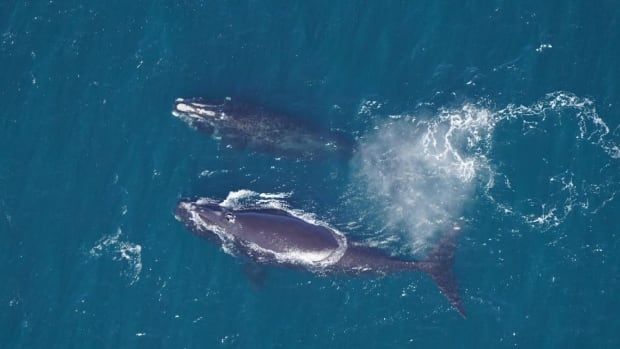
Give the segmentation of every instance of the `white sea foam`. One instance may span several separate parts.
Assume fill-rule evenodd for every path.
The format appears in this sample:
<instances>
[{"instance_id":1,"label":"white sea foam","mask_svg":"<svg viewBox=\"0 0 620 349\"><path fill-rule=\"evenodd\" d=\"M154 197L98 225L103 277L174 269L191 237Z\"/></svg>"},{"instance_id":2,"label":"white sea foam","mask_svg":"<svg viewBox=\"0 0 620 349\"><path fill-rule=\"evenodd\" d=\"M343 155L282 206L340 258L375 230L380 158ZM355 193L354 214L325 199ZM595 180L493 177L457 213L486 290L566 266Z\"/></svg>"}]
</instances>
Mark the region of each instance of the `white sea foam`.
<instances>
[{"instance_id":1,"label":"white sea foam","mask_svg":"<svg viewBox=\"0 0 620 349\"><path fill-rule=\"evenodd\" d=\"M468 104L461 108L440 110L436 118L429 120L404 117L398 118L390 117L391 120L378 126L374 133L362 141L357 160L360 169L359 174L372 200L381 203L386 224L394 231L407 231L414 250L424 248L436 232L450 227L475 188L477 175L481 172L486 172L488 165L486 157L479 155L486 153L495 123L489 110Z\"/></svg>"},{"instance_id":2,"label":"white sea foam","mask_svg":"<svg viewBox=\"0 0 620 349\"><path fill-rule=\"evenodd\" d=\"M204 170L199 174L199 178L210 177L212 177L218 174L227 174L229 171L225 169L221 169L223 170Z\"/></svg>"},{"instance_id":3,"label":"white sea foam","mask_svg":"<svg viewBox=\"0 0 620 349\"><path fill-rule=\"evenodd\" d=\"M547 184L541 189L545 193L529 192L525 201L512 206L507 202L502 204L535 229L548 230L560 225L572 214L588 215L595 214L616 196L618 172L620 167L620 149L617 135L613 134L597 111L593 101L567 92L553 92L531 105L510 105L496 112L496 117L505 127L521 125L522 133L511 143L500 145L505 148L529 142L537 144L548 145L548 149L564 149L563 155L576 154L572 157L566 156L563 163L556 163L557 154L542 151L528 155L526 164L515 162L509 165L526 173L530 167L536 165L540 173L547 173ZM589 171L592 161L603 165L595 174ZM487 195L492 200L496 198L495 192L497 188L488 188ZM498 188L513 192L524 192L520 186L516 188ZM506 176L496 167L496 176Z\"/></svg>"},{"instance_id":4,"label":"white sea foam","mask_svg":"<svg viewBox=\"0 0 620 349\"><path fill-rule=\"evenodd\" d=\"M133 284L138 281L142 270L142 260L141 255L142 249L141 245L121 240L122 231L119 227L116 232L116 233L104 236L96 242L95 246L92 247L89 252L92 257L98 258L104 255L108 255L115 261L122 261L126 266L122 273L126 276L130 278L130 284Z\"/></svg>"},{"instance_id":5,"label":"white sea foam","mask_svg":"<svg viewBox=\"0 0 620 349\"><path fill-rule=\"evenodd\" d=\"M407 114L397 115L376 115L381 109L368 107L382 104L378 102L363 102L359 112L365 118L371 117L375 124L372 131L362 138L354 163L359 171L348 196L360 196L380 210L384 226L378 230L390 236L404 231L414 251L425 248L437 234L453 225L459 218L465 205L479 191L494 204L501 214L515 216L525 223L535 228L549 229L560 225L574 212L589 214L599 209L615 198L617 171L619 167L620 151L617 137L598 114L593 101L565 92L555 92L530 105L509 105L501 109L492 108L490 102L467 103L457 108L439 108L432 117ZM499 150L512 150L520 144L548 143L551 150L565 139L567 143L559 146L566 148L588 148L600 160L608 164L600 170L600 178L591 178L572 169L579 158L567 160L554 153L545 153L544 147L530 154L519 153L525 157L520 160L508 157L494 158ZM548 172L545 190L532 191L524 201L514 202L503 198L505 193L525 193L522 181L534 164ZM566 163L560 164L549 164L550 157ZM523 166L514 174L508 170Z\"/></svg>"},{"instance_id":6,"label":"white sea foam","mask_svg":"<svg viewBox=\"0 0 620 349\"><path fill-rule=\"evenodd\" d=\"M536 52L542 52L547 49L549 49L553 47L551 44L547 43L542 43L544 44L540 44L538 48L536 48Z\"/></svg>"},{"instance_id":7,"label":"white sea foam","mask_svg":"<svg viewBox=\"0 0 620 349\"><path fill-rule=\"evenodd\" d=\"M284 205L283 199L290 197L292 193L291 192L283 193L258 193L250 190L242 189L243 190L231 191L228 195L220 204L222 206L234 209L241 209L257 205L262 206L274 206L273 208L280 208L275 206Z\"/></svg>"},{"instance_id":8,"label":"white sea foam","mask_svg":"<svg viewBox=\"0 0 620 349\"><path fill-rule=\"evenodd\" d=\"M358 110L358 114L360 115L364 115L371 116L378 110L382 108L383 104L375 100L364 100L359 106Z\"/></svg>"},{"instance_id":9,"label":"white sea foam","mask_svg":"<svg viewBox=\"0 0 620 349\"><path fill-rule=\"evenodd\" d=\"M543 99L529 106L523 105L509 105L505 108L500 110L496 113L496 118L501 121L508 120L515 120L523 122L524 126L534 128L547 126L558 127L562 127L561 121L578 125L579 131L578 139L588 142L599 147L603 150L611 157L616 159L620 159L620 147L617 139L613 139L608 126L598 114L593 101L587 98L581 98L571 93L559 91L547 94ZM551 118L555 119L548 123L544 122Z\"/></svg>"}]
</instances>

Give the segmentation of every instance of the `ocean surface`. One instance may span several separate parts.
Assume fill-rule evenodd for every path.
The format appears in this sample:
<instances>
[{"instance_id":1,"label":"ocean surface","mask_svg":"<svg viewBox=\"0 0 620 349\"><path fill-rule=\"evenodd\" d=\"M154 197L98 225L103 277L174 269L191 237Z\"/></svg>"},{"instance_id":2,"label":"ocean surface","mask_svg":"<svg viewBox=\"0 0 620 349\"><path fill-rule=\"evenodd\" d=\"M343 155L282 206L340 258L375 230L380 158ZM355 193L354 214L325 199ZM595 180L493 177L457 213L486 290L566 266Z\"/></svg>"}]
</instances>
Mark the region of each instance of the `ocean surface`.
<instances>
[{"instance_id":1,"label":"ocean surface","mask_svg":"<svg viewBox=\"0 0 620 349\"><path fill-rule=\"evenodd\" d=\"M0 6L0 348L215 348L620 348L620 29L620 7L616 1L338 1L5 1ZM403 258L421 259L447 229L460 228L455 269L468 319L460 318L426 275L415 273L377 277L325 276L288 268L268 268L263 282L252 282L243 261L191 233L173 217L176 204L181 197L206 197L230 203L286 207L321 221L348 236ZM170 115L175 98L230 98L249 102L344 133L355 140L356 150L351 159L295 160L273 154L233 149Z\"/></svg>"}]
</instances>

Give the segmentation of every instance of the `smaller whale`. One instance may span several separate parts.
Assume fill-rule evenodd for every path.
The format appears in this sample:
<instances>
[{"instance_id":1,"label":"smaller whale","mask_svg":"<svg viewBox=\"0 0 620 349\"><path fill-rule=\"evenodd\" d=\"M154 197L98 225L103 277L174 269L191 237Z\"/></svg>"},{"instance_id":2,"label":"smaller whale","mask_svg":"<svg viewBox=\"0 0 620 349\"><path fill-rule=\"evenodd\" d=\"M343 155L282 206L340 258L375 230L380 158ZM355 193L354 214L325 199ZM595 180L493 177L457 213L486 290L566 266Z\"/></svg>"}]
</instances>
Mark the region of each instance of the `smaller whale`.
<instances>
[{"instance_id":1,"label":"smaller whale","mask_svg":"<svg viewBox=\"0 0 620 349\"><path fill-rule=\"evenodd\" d=\"M286 157L318 158L330 155L350 156L353 148L352 142L340 133L323 129L310 122L292 118L270 111L263 107L234 102L230 98L221 103L208 103L201 99L185 99L179 98L175 102L172 114L185 121L192 127L210 134L234 148L253 150L272 153Z\"/></svg>"},{"instance_id":2,"label":"smaller whale","mask_svg":"<svg viewBox=\"0 0 620 349\"><path fill-rule=\"evenodd\" d=\"M461 316L465 317L465 311L460 299L452 268L454 256L456 230L446 235L424 259L419 261L407 260L394 257L378 249L366 246L347 238L330 227L312 223L295 216L284 210L263 208L235 210L223 206L211 199L181 200L176 209L175 217L197 235L207 238L223 246L226 251L233 251L261 264L299 267L322 274L335 273L343 273L355 275L369 274L382 275L389 273L423 271L432 278L453 307Z\"/></svg>"}]
</instances>

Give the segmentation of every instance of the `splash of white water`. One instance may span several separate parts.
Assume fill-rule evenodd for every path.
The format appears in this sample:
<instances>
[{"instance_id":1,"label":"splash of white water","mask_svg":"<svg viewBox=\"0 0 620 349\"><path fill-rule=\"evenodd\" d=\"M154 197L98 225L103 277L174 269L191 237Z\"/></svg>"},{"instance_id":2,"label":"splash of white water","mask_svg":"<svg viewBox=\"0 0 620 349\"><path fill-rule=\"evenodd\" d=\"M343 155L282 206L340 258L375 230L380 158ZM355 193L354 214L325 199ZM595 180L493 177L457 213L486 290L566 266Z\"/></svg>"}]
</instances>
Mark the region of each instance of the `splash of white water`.
<instances>
[{"instance_id":1,"label":"splash of white water","mask_svg":"<svg viewBox=\"0 0 620 349\"><path fill-rule=\"evenodd\" d=\"M441 110L437 118L430 120L420 120L409 117L396 118L392 116L390 121L378 127L375 133L362 141L357 158L359 173L372 199L382 203L383 216L391 230L407 232L414 250L424 248L435 233L450 227L475 188L477 175L488 170L487 159L479 154L485 154L489 145L495 123L489 110L468 104L457 110Z\"/></svg>"},{"instance_id":2,"label":"splash of white water","mask_svg":"<svg viewBox=\"0 0 620 349\"><path fill-rule=\"evenodd\" d=\"M105 254L110 256L115 261L120 261L125 263L128 268L122 272L124 275L130 278L130 284L133 284L138 281L142 270L142 262L141 253L142 249L141 245L121 240L122 231L119 227L116 232L116 233L105 236L98 240L95 245L90 249L89 253L91 257L98 258Z\"/></svg>"},{"instance_id":3,"label":"splash of white water","mask_svg":"<svg viewBox=\"0 0 620 349\"><path fill-rule=\"evenodd\" d=\"M584 212L595 212L615 198L614 171L619 168L620 150L616 137L598 114L592 101L566 92L553 92L531 105L511 105L499 110L492 109L488 102L468 103L459 108L441 108L430 118L423 118L416 115L380 115L374 121L376 125L371 133L361 139L358 153L354 161L359 171L354 187L362 184L364 192L354 189L348 195L362 195L380 211L384 226L380 229L392 236L401 232L407 237L414 252L424 248L440 233L454 225L462 213L463 208L478 189L495 205L499 213L514 216L532 227L546 229L558 226L577 208ZM557 131L569 141L564 148L587 148L608 164L601 171L601 177L593 180L572 170L571 164L564 163L545 166L547 161L555 154L545 154L543 150L525 156L522 164L509 157L495 158L497 148L512 149L520 144L532 144L529 137L539 137L535 140L556 145L563 138L554 136ZM527 175L527 167L535 163L549 172L545 191L533 192L522 202L511 202L501 198L504 192L523 193L523 188L518 187L516 175ZM517 129L517 133L501 139L496 133ZM370 116L370 108L360 108L360 116L366 118ZM511 174L502 171L519 166L519 172Z\"/></svg>"}]
</instances>

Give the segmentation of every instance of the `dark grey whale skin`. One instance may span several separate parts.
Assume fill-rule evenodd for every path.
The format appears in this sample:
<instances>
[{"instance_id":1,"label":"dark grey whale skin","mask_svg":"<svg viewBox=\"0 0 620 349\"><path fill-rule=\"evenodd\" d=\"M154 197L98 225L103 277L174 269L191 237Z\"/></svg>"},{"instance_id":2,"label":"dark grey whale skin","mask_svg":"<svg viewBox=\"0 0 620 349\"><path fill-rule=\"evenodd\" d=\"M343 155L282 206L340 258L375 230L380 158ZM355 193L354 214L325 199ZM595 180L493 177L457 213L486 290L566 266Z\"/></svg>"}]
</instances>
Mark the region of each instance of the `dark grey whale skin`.
<instances>
[{"instance_id":1,"label":"dark grey whale skin","mask_svg":"<svg viewBox=\"0 0 620 349\"><path fill-rule=\"evenodd\" d=\"M254 150L290 158L317 158L336 157L349 158L352 154L354 146L352 141L342 133L332 131L321 128L309 121L297 118L293 118L257 105L229 100L221 102L209 102L199 98L190 99L176 99L173 109L173 114L187 117L193 127L199 130L214 136L233 148ZM189 111L188 106L195 110Z\"/></svg>"},{"instance_id":2,"label":"dark grey whale skin","mask_svg":"<svg viewBox=\"0 0 620 349\"><path fill-rule=\"evenodd\" d=\"M293 216L283 210L271 209L254 209L232 210L213 203L198 203L188 200L180 200L176 210L176 217L196 234L217 243L222 242L214 233L197 226L192 222L188 207L194 212L198 212L202 220L218 227L234 237L234 243L236 250L258 263L283 266L300 267L296 265L284 263L268 253L260 253L249 246L258 246L263 249L278 252L297 250L308 252L333 251L340 247L333 231L323 226L315 225ZM454 308L461 316L465 317L465 311L461 301L452 268L454 257L456 231L446 235L427 256L425 260L417 261L400 259L389 255L379 249L363 246L348 239L346 251L337 262L320 270L321 273L329 274L334 273L382 275L398 272L423 271L432 278Z\"/></svg>"}]
</instances>

